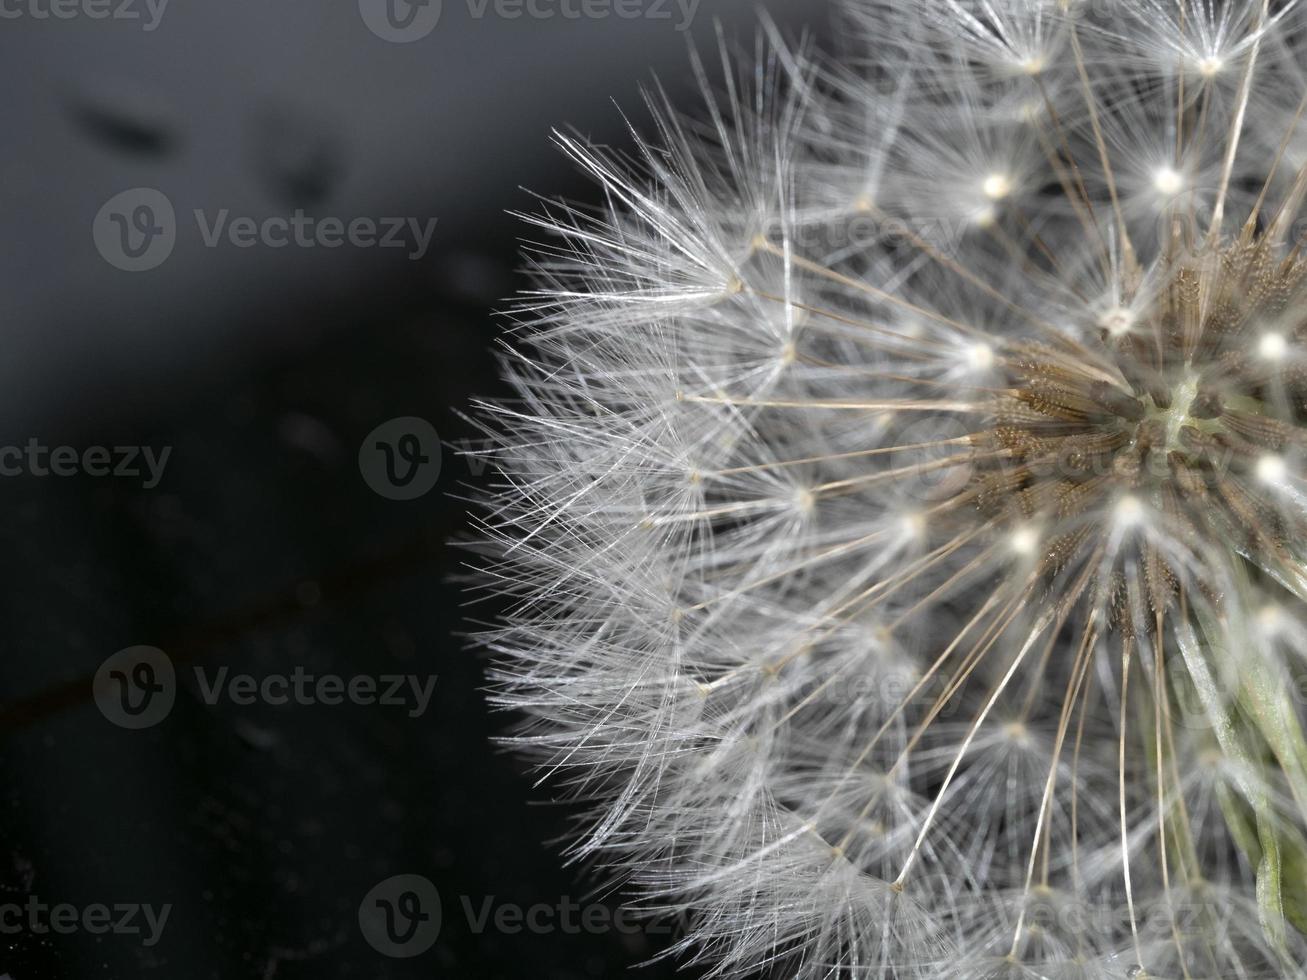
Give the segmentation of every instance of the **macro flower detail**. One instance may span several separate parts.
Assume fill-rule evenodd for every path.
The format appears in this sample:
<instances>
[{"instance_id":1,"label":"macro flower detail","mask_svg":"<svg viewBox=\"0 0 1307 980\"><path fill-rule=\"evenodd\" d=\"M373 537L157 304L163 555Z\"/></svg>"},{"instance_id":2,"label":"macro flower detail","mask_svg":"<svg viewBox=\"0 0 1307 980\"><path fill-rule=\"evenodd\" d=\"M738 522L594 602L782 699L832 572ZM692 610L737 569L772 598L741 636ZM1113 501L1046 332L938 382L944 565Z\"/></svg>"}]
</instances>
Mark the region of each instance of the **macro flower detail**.
<instances>
[{"instance_id":1,"label":"macro flower detail","mask_svg":"<svg viewBox=\"0 0 1307 980\"><path fill-rule=\"evenodd\" d=\"M715 976L935 978L1307 978L1307 525L1307 259L1301 248L1307 181L1307 26L1298 3L1261 0L845 0L836 55L824 58L767 28L749 56L720 51L720 73L694 60L706 105L688 115L653 97L653 132L628 155L558 137L604 194L599 211L551 201L531 221L542 235L506 362L516 397L481 410L502 478L481 516L488 587L511 600L504 621L488 635L496 701L526 719L512 743L535 756L548 780L591 808L574 855L600 863L649 915L680 915L689 927L676 949Z\"/></svg>"}]
</instances>

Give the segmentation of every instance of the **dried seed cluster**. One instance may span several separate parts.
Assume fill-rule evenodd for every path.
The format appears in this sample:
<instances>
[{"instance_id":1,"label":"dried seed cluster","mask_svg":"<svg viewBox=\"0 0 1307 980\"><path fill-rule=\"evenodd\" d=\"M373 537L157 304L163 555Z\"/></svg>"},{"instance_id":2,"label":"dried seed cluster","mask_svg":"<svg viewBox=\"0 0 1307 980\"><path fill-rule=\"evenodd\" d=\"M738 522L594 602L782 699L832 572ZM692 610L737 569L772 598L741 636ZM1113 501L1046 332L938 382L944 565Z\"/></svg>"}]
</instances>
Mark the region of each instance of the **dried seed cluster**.
<instances>
[{"instance_id":1,"label":"dried seed cluster","mask_svg":"<svg viewBox=\"0 0 1307 980\"><path fill-rule=\"evenodd\" d=\"M1282 259L1267 237L1247 230L1238 242L1196 253L1173 241L1169 258L1154 273L1153 296L1141 315L1109 317L1089 343L1097 347L1091 360L1072 343L1018 345L1007 360L1006 389L994 399L993 427L972 437L979 450L1001 448L1006 454L984 468L973 491L985 515L1006 517L1014 526L1045 528L1047 571L1056 573L1101 543L1095 539L1122 524L1138 520L1146 507L1193 550L1202 539L1251 555L1254 569L1291 564L1307 537L1307 520L1287 512L1274 496L1289 453L1296 458L1307 445L1307 368L1283 354L1307 339L1307 263L1295 249ZM1180 581L1213 594L1221 585L1199 567L1177 574L1155 545L1143 540L1139 555L1122 555L1142 565L1149 609L1158 614L1176 599ZM1113 626L1127 632L1135 628L1125 610L1123 575L1114 569L1105 585L1115 594Z\"/></svg>"}]
</instances>

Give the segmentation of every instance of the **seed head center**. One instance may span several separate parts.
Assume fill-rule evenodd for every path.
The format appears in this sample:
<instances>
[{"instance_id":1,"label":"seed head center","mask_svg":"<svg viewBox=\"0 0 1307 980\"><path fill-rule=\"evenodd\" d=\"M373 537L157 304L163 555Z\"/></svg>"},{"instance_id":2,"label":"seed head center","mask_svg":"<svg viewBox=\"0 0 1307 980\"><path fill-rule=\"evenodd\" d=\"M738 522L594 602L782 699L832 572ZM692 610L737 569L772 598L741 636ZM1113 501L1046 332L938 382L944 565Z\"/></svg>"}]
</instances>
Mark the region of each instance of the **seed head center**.
<instances>
[{"instance_id":1,"label":"seed head center","mask_svg":"<svg viewBox=\"0 0 1307 980\"><path fill-rule=\"evenodd\" d=\"M1199 393L1199 377L1189 372L1181 381L1172 387L1169 407L1160 408L1150 399L1151 410L1147 415L1163 425L1165 433L1165 451L1169 452L1183 448L1180 437L1181 430L1187 425L1193 425L1196 420L1191 417L1190 412Z\"/></svg>"}]
</instances>

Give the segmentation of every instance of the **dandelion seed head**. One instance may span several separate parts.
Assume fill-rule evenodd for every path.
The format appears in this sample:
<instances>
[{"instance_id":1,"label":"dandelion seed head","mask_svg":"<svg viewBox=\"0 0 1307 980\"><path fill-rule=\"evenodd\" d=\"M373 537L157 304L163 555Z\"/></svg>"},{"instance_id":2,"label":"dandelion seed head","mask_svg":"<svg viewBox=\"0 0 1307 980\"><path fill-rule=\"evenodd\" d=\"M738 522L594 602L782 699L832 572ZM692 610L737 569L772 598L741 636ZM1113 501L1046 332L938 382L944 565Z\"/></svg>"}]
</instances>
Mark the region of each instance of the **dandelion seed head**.
<instances>
[{"instance_id":1,"label":"dandelion seed head","mask_svg":"<svg viewBox=\"0 0 1307 980\"><path fill-rule=\"evenodd\" d=\"M1153 977L1300 979L1307 956L1307 884L1307 772L1300 757L1307 717L1293 695L1307 679L1307 499L1297 491L1307 439L1307 372L1292 354L1307 336L1307 267L1295 229L1307 202L1302 173L1304 0L1208 2L1027 0L842 0L848 28L839 63L766 32L753 60L699 56L707 104L686 116L655 95L652 133L614 152L562 135L560 145L598 186L597 204L543 203L529 260L536 284L524 295L505 365L514 398L479 413L499 470L477 530L489 586L509 607L488 638L492 699L522 720L515 744L589 811L574 852L687 926L675 949L714 976L915 980Z\"/></svg>"}]
</instances>

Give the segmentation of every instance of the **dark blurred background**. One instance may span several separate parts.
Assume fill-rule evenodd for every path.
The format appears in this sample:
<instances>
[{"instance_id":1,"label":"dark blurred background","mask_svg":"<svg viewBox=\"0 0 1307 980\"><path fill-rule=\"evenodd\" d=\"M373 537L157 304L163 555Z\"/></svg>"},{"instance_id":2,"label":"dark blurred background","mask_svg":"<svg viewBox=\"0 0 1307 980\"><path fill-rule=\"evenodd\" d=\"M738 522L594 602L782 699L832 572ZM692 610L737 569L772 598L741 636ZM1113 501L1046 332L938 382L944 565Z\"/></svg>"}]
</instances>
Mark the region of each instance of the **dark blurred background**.
<instances>
[{"instance_id":1,"label":"dark blurred background","mask_svg":"<svg viewBox=\"0 0 1307 980\"><path fill-rule=\"evenodd\" d=\"M474 434L456 415L476 397L502 394L492 348L500 326L491 313L516 287L520 224L505 211L533 207L523 188L585 202L596 195L550 144L550 127L570 124L599 142L627 143L617 104L638 111L638 86L656 74L675 95L691 95L687 46L711 47L716 21L748 44L761 7L786 27L823 26L826 10L816 0L451 0L411 6L403 0L0 0L0 226L0 314L5 340L0 366L0 532L7 613L0 641L0 978L610 977L660 952L674 936L614 917L615 897L591 892L596 879L564 864L561 840L573 814L491 741L512 721L485 707L483 663L459 635L494 613L493 602L470 608L457 583L466 496L489 477L458 451L475 447ZM310 703L205 694L216 678L286 676L436 679L429 704ZM635 976L672 976L667 962Z\"/></svg>"}]
</instances>

